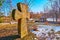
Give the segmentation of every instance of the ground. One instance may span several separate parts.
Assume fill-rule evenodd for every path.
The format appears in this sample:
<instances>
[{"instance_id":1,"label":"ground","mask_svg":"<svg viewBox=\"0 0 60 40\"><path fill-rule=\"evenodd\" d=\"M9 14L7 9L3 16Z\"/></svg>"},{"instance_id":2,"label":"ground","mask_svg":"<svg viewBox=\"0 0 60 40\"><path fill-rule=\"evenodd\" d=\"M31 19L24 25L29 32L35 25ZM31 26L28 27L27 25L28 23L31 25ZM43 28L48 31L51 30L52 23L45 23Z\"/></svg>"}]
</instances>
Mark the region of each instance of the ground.
<instances>
[{"instance_id":1,"label":"ground","mask_svg":"<svg viewBox=\"0 0 60 40\"><path fill-rule=\"evenodd\" d=\"M18 29L17 31L18 27L17 29L17 23L15 24L6 23L4 24L0 24L0 40L34 40L36 39L37 40L37 37L32 33L28 30L29 34L27 35L22 39L20 39L19 35L18 34ZM30 27L34 25L38 25L40 24L43 25L41 24L46 25L45 23L32 23L34 24L29 23L28 24ZM50 25L55 25L55 26L59 24L47 24ZM29 28L28 27L28 29L29 29Z\"/></svg>"},{"instance_id":2,"label":"ground","mask_svg":"<svg viewBox=\"0 0 60 40\"><path fill-rule=\"evenodd\" d=\"M17 25L18 24L14 24L6 23L8 24L3 24L5 25L1 24L0 29L0 40L33 40L35 38L37 37L33 34L34 33L28 32L29 34L25 37L21 39L20 38L18 34Z\"/></svg>"}]
</instances>

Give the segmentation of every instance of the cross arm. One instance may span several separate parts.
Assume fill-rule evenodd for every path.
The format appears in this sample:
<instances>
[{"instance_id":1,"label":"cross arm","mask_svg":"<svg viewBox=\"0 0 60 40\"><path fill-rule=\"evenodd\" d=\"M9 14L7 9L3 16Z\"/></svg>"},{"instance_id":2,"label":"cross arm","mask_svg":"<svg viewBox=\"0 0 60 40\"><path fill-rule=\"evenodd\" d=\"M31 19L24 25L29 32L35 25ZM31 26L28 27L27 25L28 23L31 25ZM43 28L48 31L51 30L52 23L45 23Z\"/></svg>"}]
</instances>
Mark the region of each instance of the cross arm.
<instances>
[{"instance_id":1,"label":"cross arm","mask_svg":"<svg viewBox=\"0 0 60 40\"><path fill-rule=\"evenodd\" d=\"M18 10L14 9L12 12L12 16L13 20L17 20L21 18L22 17L22 13Z\"/></svg>"}]
</instances>

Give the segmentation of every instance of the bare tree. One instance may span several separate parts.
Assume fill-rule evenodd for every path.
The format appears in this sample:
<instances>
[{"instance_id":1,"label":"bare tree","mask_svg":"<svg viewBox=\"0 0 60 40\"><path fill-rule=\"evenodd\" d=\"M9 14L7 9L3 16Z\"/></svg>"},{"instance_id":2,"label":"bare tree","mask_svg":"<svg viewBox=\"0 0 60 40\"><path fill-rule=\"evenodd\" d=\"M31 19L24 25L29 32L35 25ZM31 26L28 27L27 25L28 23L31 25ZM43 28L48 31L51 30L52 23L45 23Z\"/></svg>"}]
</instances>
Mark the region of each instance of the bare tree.
<instances>
[{"instance_id":1,"label":"bare tree","mask_svg":"<svg viewBox=\"0 0 60 40\"><path fill-rule=\"evenodd\" d=\"M51 2L51 6L54 13L54 16L53 16L56 20L57 23L58 15L58 7L59 9L58 1L60 0L48 0Z\"/></svg>"}]
</instances>

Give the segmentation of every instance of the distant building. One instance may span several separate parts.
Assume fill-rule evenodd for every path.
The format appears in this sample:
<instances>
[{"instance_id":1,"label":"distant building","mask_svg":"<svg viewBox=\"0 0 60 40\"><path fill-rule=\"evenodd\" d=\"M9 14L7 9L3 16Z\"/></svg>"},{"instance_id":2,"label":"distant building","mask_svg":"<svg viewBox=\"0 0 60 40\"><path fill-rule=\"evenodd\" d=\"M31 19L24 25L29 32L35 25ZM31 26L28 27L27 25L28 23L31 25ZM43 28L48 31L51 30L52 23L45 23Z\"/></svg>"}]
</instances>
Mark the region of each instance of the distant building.
<instances>
[{"instance_id":1,"label":"distant building","mask_svg":"<svg viewBox=\"0 0 60 40\"><path fill-rule=\"evenodd\" d=\"M47 21L46 20L46 19L43 15L41 18L40 16L40 21L43 22Z\"/></svg>"},{"instance_id":2,"label":"distant building","mask_svg":"<svg viewBox=\"0 0 60 40\"><path fill-rule=\"evenodd\" d=\"M32 13L31 11L30 16L30 18L37 19L38 19L44 14L36 13Z\"/></svg>"}]
</instances>

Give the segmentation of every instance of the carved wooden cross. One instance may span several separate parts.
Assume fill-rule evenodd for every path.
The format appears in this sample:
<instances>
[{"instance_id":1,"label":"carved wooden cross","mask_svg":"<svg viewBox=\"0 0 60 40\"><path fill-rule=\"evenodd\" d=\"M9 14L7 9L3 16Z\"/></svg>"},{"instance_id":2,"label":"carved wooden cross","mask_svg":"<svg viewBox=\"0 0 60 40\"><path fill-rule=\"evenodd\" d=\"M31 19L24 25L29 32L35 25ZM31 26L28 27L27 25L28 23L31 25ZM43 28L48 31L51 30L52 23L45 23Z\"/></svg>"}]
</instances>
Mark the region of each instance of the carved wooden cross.
<instances>
[{"instance_id":1,"label":"carved wooden cross","mask_svg":"<svg viewBox=\"0 0 60 40\"><path fill-rule=\"evenodd\" d=\"M22 38L27 35L28 35L27 24L27 19L31 18L30 17L30 15L28 11L28 6L27 5L22 3L18 3L17 6L18 9L16 10L15 8L12 12L12 17L14 20L18 20L18 32L21 38Z\"/></svg>"}]
</instances>

